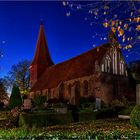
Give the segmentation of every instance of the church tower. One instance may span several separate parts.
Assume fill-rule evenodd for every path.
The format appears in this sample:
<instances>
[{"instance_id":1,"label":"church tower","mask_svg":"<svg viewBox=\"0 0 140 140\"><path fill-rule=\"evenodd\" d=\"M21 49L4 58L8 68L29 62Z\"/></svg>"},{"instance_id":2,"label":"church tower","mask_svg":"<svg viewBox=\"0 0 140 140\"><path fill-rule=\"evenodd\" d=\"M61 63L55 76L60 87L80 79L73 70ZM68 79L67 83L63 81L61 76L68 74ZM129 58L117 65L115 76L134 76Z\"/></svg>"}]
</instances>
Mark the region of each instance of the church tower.
<instances>
[{"instance_id":1,"label":"church tower","mask_svg":"<svg viewBox=\"0 0 140 140\"><path fill-rule=\"evenodd\" d=\"M40 29L37 42L36 47L36 48L33 60L31 64L29 70L30 68L30 78L31 88L34 84L48 67L54 64L50 56L50 54L48 48L48 47L45 36L43 23L40 24Z\"/></svg>"}]
</instances>

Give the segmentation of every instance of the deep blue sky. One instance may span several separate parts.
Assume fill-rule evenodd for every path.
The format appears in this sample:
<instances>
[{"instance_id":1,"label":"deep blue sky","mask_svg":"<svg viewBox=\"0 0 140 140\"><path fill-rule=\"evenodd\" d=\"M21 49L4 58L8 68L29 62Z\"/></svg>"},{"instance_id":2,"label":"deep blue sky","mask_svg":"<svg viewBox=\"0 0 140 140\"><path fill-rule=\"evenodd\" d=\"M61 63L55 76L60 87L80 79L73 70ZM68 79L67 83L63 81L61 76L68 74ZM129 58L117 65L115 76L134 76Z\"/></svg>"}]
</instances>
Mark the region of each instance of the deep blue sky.
<instances>
[{"instance_id":1,"label":"deep blue sky","mask_svg":"<svg viewBox=\"0 0 140 140\"><path fill-rule=\"evenodd\" d=\"M92 35L93 32L90 27L88 23L83 20L84 16L82 14L76 13L71 16L67 17L65 14L66 10L63 6L61 2L0 2L0 49L2 50L4 57L0 60L0 64L1 68L0 71L0 77L1 77L7 74L13 64L15 64L22 60L26 59L28 60L32 60L34 53L40 24L40 20L43 19L45 29L46 37L49 47L50 53L54 63L58 63L66 60L93 48L93 44L99 45L104 43L100 40L96 40L96 42L93 42ZM93 30L101 30L100 28L96 28ZM131 60L132 58L128 58Z\"/></svg>"}]
</instances>

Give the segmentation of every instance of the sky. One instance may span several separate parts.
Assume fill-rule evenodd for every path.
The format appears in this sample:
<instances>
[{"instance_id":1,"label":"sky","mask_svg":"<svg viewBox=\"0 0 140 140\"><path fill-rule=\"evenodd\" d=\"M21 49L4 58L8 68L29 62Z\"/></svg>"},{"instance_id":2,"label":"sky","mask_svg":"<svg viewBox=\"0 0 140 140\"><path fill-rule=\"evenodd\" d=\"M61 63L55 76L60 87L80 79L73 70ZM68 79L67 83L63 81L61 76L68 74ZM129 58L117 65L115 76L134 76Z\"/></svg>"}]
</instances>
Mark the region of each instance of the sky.
<instances>
[{"instance_id":1,"label":"sky","mask_svg":"<svg viewBox=\"0 0 140 140\"><path fill-rule=\"evenodd\" d=\"M0 2L0 49L2 52L3 56L0 60L0 77L5 76L8 72L13 64L17 64L19 61L26 60L32 60L33 58L37 40L39 29L40 24L41 20L43 20L46 37L52 59L55 63L59 63L69 59L93 48L93 44L97 44L95 45L98 46L108 41L102 41L98 39L93 41L92 34L93 36L93 30L103 32L103 30L99 28L91 28L88 23L84 21L84 14L76 12L71 16L66 16L66 10L61 1L54 2L35 2L29 1L31 2L25 1L20 2L14 1L16 2ZM131 61L135 59L133 55L133 58L129 57L127 61Z\"/></svg>"}]
</instances>

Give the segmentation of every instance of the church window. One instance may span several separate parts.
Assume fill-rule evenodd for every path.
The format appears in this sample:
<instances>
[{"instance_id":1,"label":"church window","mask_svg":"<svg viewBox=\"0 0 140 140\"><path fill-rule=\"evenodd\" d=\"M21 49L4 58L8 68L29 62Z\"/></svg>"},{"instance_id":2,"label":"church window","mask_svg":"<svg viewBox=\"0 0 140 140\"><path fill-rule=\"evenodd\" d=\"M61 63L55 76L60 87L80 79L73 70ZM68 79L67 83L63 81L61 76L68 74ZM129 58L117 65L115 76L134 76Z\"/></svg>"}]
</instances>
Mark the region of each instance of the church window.
<instances>
[{"instance_id":1,"label":"church window","mask_svg":"<svg viewBox=\"0 0 140 140\"><path fill-rule=\"evenodd\" d=\"M50 99L51 97L51 89L48 89L48 97L46 98Z\"/></svg>"},{"instance_id":2,"label":"church window","mask_svg":"<svg viewBox=\"0 0 140 140\"><path fill-rule=\"evenodd\" d=\"M100 71L100 67L98 61L96 59L95 64L95 72L99 72Z\"/></svg>"},{"instance_id":3,"label":"church window","mask_svg":"<svg viewBox=\"0 0 140 140\"><path fill-rule=\"evenodd\" d=\"M120 75L124 75L124 61L121 60L120 63Z\"/></svg>"},{"instance_id":4,"label":"church window","mask_svg":"<svg viewBox=\"0 0 140 140\"><path fill-rule=\"evenodd\" d=\"M80 94L80 82L76 82L75 85L75 92L76 94Z\"/></svg>"},{"instance_id":5,"label":"church window","mask_svg":"<svg viewBox=\"0 0 140 140\"><path fill-rule=\"evenodd\" d=\"M64 94L64 84L62 82L59 87L59 98L63 98Z\"/></svg>"},{"instance_id":6,"label":"church window","mask_svg":"<svg viewBox=\"0 0 140 140\"><path fill-rule=\"evenodd\" d=\"M107 55L105 59L105 72L110 72L111 66L111 60L109 56Z\"/></svg>"},{"instance_id":7,"label":"church window","mask_svg":"<svg viewBox=\"0 0 140 140\"><path fill-rule=\"evenodd\" d=\"M101 67L101 71L104 72L104 64L102 64Z\"/></svg>"},{"instance_id":8,"label":"church window","mask_svg":"<svg viewBox=\"0 0 140 140\"><path fill-rule=\"evenodd\" d=\"M84 95L88 95L88 81L85 80L83 84L83 91Z\"/></svg>"},{"instance_id":9,"label":"church window","mask_svg":"<svg viewBox=\"0 0 140 140\"><path fill-rule=\"evenodd\" d=\"M71 84L69 84L68 87L68 93L70 97L71 95Z\"/></svg>"}]
</instances>

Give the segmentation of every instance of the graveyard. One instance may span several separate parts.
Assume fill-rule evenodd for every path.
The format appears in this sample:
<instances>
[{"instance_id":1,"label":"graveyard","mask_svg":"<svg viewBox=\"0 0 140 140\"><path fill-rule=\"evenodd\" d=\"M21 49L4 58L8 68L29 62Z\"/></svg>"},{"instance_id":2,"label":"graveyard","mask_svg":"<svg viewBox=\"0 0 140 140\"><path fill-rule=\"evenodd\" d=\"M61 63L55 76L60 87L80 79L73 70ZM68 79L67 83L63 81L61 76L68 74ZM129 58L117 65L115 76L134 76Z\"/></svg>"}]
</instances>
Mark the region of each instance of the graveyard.
<instances>
[{"instance_id":1,"label":"graveyard","mask_svg":"<svg viewBox=\"0 0 140 140\"><path fill-rule=\"evenodd\" d=\"M56 99L48 103L47 108L45 103L43 107L42 103L46 101L41 100L36 102L33 108L29 99L25 99L24 104L21 108L17 107L11 110L5 108L0 111L0 138L3 139L139 139L140 135L139 127L140 127L138 116L139 116L139 110L140 106L135 103L136 102L131 103L124 98L120 100L114 100L109 107L107 106L99 101L100 100L95 100L93 104L93 99L89 99L81 99L81 102L79 106L70 106L63 102L59 103ZM119 117L119 115L125 116L129 116L129 118L125 117ZM45 99L40 97L39 97L36 99ZM134 107L137 108L134 111ZM132 112L133 109L133 114Z\"/></svg>"}]
</instances>

